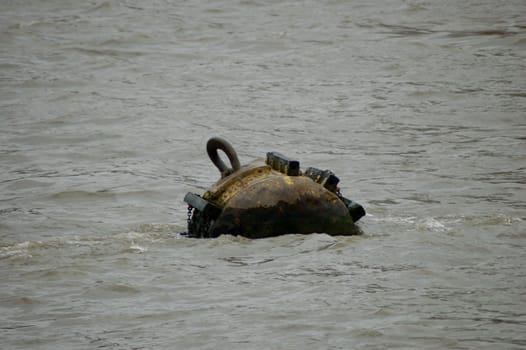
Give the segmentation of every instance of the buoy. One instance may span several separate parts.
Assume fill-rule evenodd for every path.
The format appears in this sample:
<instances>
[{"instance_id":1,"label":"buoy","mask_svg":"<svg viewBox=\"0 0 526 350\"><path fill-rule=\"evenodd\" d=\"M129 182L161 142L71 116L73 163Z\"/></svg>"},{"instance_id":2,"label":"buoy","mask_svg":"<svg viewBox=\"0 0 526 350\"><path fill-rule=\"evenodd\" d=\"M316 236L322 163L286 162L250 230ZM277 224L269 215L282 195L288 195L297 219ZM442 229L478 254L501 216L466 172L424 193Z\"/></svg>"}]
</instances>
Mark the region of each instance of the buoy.
<instances>
[{"instance_id":1,"label":"buoy","mask_svg":"<svg viewBox=\"0 0 526 350\"><path fill-rule=\"evenodd\" d=\"M220 172L221 178L203 194L187 193L183 200L188 204L188 237L217 237L223 234L240 235L251 238L261 238L293 233L301 234L316 233L325 233L333 235L349 235L361 233L354 223L365 215L365 209L360 204L342 196L338 187L339 179L331 170L322 170L311 167L301 171L299 161L291 159L277 152L268 152L265 159L257 159L246 165L241 166L234 148L225 139L214 137L207 142L207 153ZM230 160L231 167L226 166L219 156L217 150L222 150Z\"/></svg>"}]
</instances>

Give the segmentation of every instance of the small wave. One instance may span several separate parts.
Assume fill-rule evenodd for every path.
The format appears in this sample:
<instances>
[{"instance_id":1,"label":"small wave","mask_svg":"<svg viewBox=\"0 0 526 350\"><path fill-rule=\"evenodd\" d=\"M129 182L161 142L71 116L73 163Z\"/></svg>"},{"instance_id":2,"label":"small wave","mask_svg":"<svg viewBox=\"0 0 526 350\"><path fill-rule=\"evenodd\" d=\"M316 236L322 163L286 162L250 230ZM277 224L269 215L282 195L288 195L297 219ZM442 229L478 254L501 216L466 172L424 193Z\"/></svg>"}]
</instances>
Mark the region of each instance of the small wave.
<instances>
[{"instance_id":1,"label":"small wave","mask_svg":"<svg viewBox=\"0 0 526 350\"><path fill-rule=\"evenodd\" d=\"M72 199L93 198L111 198L115 196L115 194L111 192L105 191L89 192L91 191L64 191L60 192L50 195L51 199L59 199L57 200L66 199Z\"/></svg>"},{"instance_id":2,"label":"small wave","mask_svg":"<svg viewBox=\"0 0 526 350\"><path fill-rule=\"evenodd\" d=\"M33 252L37 250L50 248L55 247L62 245L57 241L27 241L19 243L0 247L0 260L4 259L13 258L20 258L27 259L33 257Z\"/></svg>"},{"instance_id":3,"label":"small wave","mask_svg":"<svg viewBox=\"0 0 526 350\"><path fill-rule=\"evenodd\" d=\"M38 304L42 303L38 300L30 297L24 296L15 296L8 298L8 300L9 304L20 305L26 305Z\"/></svg>"},{"instance_id":4,"label":"small wave","mask_svg":"<svg viewBox=\"0 0 526 350\"><path fill-rule=\"evenodd\" d=\"M523 219L507 215L499 214L494 215L482 216L465 216L463 215L451 218L452 221L462 222L474 226L486 226L490 225L492 226L497 225L501 225L510 226L517 223L522 223Z\"/></svg>"},{"instance_id":5,"label":"small wave","mask_svg":"<svg viewBox=\"0 0 526 350\"><path fill-rule=\"evenodd\" d=\"M244 266L255 265L259 265L274 261L276 259L274 258L264 258L244 257L237 257L231 256L233 257L218 258L221 260L223 260L234 265L235 266Z\"/></svg>"},{"instance_id":6,"label":"small wave","mask_svg":"<svg viewBox=\"0 0 526 350\"><path fill-rule=\"evenodd\" d=\"M104 11L112 7L112 5L110 1L102 1L98 3L96 3L85 11L87 13L93 12L97 12L102 10Z\"/></svg>"},{"instance_id":7,"label":"small wave","mask_svg":"<svg viewBox=\"0 0 526 350\"><path fill-rule=\"evenodd\" d=\"M137 294L141 292L141 290L133 286L127 284L119 283L103 283L96 285L92 288L85 292L92 297L103 298L113 297L124 294Z\"/></svg>"},{"instance_id":8,"label":"small wave","mask_svg":"<svg viewBox=\"0 0 526 350\"><path fill-rule=\"evenodd\" d=\"M0 260L7 259L28 259L49 254L49 250L53 250L53 255L58 250L67 255L83 256L102 255L118 252L127 253L144 253L148 251L148 245L157 243L173 237L172 232L176 226L172 225L158 224L152 224L148 225L144 225L140 232L133 230L111 235L105 235L53 238L41 241L40 240L30 241L5 245L0 247ZM148 227L154 229L146 229Z\"/></svg>"},{"instance_id":9,"label":"small wave","mask_svg":"<svg viewBox=\"0 0 526 350\"><path fill-rule=\"evenodd\" d=\"M526 38L521 38L517 40L514 43L514 45L519 46L526 46Z\"/></svg>"},{"instance_id":10,"label":"small wave","mask_svg":"<svg viewBox=\"0 0 526 350\"><path fill-rule=\"evenodd\" d=\"M172 224L156 223L150 223L146 224L141 224L135 227L134 226L134 231L138 233L144 234L147 233L171 233L179 231L182 231L186 228L183 228L177 225Z\"/></svg>"},{"instance_id":11,"label":"small wave","mask_svg":"<svg viewBox=\"0 0 526 350\"><path fill-rule=\"evenodd\" d=\"M106 285L106 289L113 292L132 294L138 293L141 291L140 290L134 287L128 285L122 284L112 284L107 286Z\"/></svg>"},{"instance_id":12,"label":"small wave","mask_svg":"<svg viewBox=\"0 0 526 350\"><path fill-rule=\"evenodd\" d=\"M9 25L6 29L4 33L9 33L17 31L26 29L27 28L31 28L39 25L46 24L46 22L38 20L32 20L34 21L29 21L13 23Z\"/></svg>"},{"instance_id":13,"label":"small wave","mask_svg":"<svg viewBox=\"0 0 526 350\"><path fill-rule=\"evenodd\" d=\"M405 197L402 199L410 200L427 204L440 204L440 201L432 198L430 195L421 193L417 193L407 197Z\"/></svg>"},{"instance_id":14,"label":"small wave","mask_svg":"<svg viewBox=\"0 0 526 350\"><path fill-rule=\"evenodd\" d=\"M32 257L31 253L30 255L27 250L15 250L17 249L11 250L7 249L4 247L0 249L0 260L14 258L21 258L25 259L32 258Z\"/></svg>"},{"instance_id":15,"label":"small wave","mask_svg":"<svg viewBox=\"0 0 526 350\"><path fill-rule=\"evenodd\" d=\"M140 56L146 54L146 52L139 51L125 50L124 49L120 50L112 48L112 49L108 48L104 49L105 48L91 48L77 47L73 47L72 49L85 54L96 56L100 56L123 57L133 57ZM113 44L117 46L117 43ZM110 43L104 43L109 44Z\"/></svg>"},{"instance_id":16,"label":"small wave","mask_svg":"<svg viewBox=\"0 0 526 350\"><path fill-rule=\"evenodd\" d=\"M444 223L437 220L438 219L432 218L427 218L417 224L417 227L431 231L448 231L448 229Z\"/></svg>"},{"instance_id":17,"label":"small wave","mask_svg":"<svg viewBox=\"0 0 526 350\"><path fill-rule=\"evenodd\" d=\"M140 246L140 245L133 243L128 247L128 248L124 250L124 252L133 253L137 253L141 254L147 251L148 249L148 248Z\"/></svg>"},{"instance_id":18,"label":"small wave","mask_svg":"<svg viewBox=\"0 0 526 350\"><path fill-rule=\"evenodd\" d=\"M56 280L70 279L82 277L86 276L86 272L74 267L70 265L63 265L59 267L54 266L48 269L40 269L24 273L24 277L33 279L36 278L41 278L49 280L51 279Z\"/></svg>"},{"instance_id":19,"label":"small wave","mask_svg":"<svg viewBox=\"0 0 526 350\"><path fill-rule=\"evenodd\" d=\"M446 232L450 230L449 226L447 221L440 218L429 217L421 218L416 217L412 216L405 217L387 216L389 217L371 216L371 220L403 226L412 227L422 230L426 231L441 232Z\"/></svg>"},{"instance_id":20,"label":"small wave","mask_svg":"<svg viewBox=\"0 0 526 350\"><path fill-rule=\"evenodd\" d=\"M518 231L520 232L506 232L498 234L497 237L500 238L518 239L523 240L521 239L526 239L526 232L522 231Z\"/></svg>"},{"instance_id":21,"label":"small wave","mask_svg":"<svg viewBox=\"0 0 526 350\"><path fill-rule=\"evenodd\" d=\"M495 94L495 96L496 96L521 97L523 98L526 97L526 92L520 91L512 91L508 92L500 92Z\"/></svg>"},{"instance_id":22,"label":"small wave","mask_svg":"<svg viewBox=\"0 0 526 350\"><path fill-rule=\"evenodd\" d=\"M381 30L380 33L385 34L397 36L417 36L429 34L433 33L433 31L429 29L425 28L420 28L416 27L385 23L372 20L370 21L360 22L356 24L358 27L365 28L377 28Z\"/></svg>"},{"instance_id":23,"label":"small wave","mask_svg":"<svg viewBox=\"0 0 526 350\"><path fill-rule=\"evenodd\" d=\"M376 219L380 221L394 223L414 225L417 219L417 218L413 216L405 217L387 216L389 217L379 218L381 217L376 217Z\"/></svg>"},{"instance_id":24,"label":"small wave","mask_svg":"<svg viewBox=\"0 0 526 350\"><path fill-rule=\"evenodd\" d=\"M517 34L517 32L504 29L484 29L486 30L457 31L453 31L447 32L446 36L452 38L459 38L477 36L508 36Z\"/></svg>"},{"instance_id":25,"label":"small wave","mask_svg":"<svg viewBox=\"0 0 526 350\"><path fill-rule=\"evenodd\" d=\"M524 218L502 214L487 215L481 216L459 215L448 215L437 217L424 217L420 218L415 216L409 216L405 217L397 216L390 216L372 215L368 214L368 221L378 224L386 224L397 227L397 230L403 229L406 230L416 229L425 232L432 232L450 234L454 233L456 228L471 227L485 227L490 226L509 227L508 232L500 233L498 236L514 238L522 238L526 237L526 233L523 233L521 228L524 224ZM378 237L378 234L373 235Z\"/></svg>"},{"instance_id":26,"label":"small wave","mask_svg":"<svg viewBox=\"0 0 526 350\"><path fill-rule=\"evenodd\" d=\"M429 29L424 28L420 28L409 26L398 25L394 25L382 23L377 24L378 27L388 29L389 31L384 33L399 36L416 36L425 35L433 33L433 31Z\"/></svg>"}]
</instances>

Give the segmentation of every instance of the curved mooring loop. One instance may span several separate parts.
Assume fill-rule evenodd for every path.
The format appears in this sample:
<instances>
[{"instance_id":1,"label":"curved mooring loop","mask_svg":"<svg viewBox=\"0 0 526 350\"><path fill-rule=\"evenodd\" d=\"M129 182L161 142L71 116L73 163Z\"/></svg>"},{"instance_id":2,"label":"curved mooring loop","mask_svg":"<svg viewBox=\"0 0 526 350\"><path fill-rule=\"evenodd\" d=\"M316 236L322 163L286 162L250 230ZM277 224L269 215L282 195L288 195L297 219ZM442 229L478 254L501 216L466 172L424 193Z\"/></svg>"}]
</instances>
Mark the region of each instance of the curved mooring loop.
<instances>
[{"instance_id":1,"label":"curved mooring loop","mask_svg":"<svg viewBox=\"0 0 526 350\"><path fill-rule=\"evenodd\" d=\"M237 154L232 146L225 140L218 137L214 137L209 139L207 143L207 152L210 158L213 163L219 170L221 174L221 179L240 169L240 163ZM218 155L218 149L220 149L226 154L230 161L232 168L228 168Z\"/></svg>"}]
</instances>

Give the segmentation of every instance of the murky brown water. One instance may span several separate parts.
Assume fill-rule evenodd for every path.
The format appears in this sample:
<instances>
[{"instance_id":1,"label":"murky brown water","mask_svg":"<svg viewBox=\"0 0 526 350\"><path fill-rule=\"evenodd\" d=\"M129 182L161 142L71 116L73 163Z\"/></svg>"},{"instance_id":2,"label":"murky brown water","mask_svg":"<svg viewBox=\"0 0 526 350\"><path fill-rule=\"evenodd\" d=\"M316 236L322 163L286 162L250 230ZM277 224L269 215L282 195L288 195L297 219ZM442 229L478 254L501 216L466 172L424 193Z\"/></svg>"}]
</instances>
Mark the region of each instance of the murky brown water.
<instances>
[{"instance_id":1,"label":"murky brown water","mask_svg":"<svg viewBox=\"0 0 526 350\"><path fill-rule=\"evenodd\" d=\"M526 345L526 155L526 3L522 1L169 1L49 1L2 1L0 17L0 335L4 349L455 349L523 349ZM255 241L226 236L213 240L193 240L178 235L186 226L186 205L181 201L186 191L203 192L219 175L206 156L205 143L210 136L223 136L235 146L243 164L272 150L299 159L303 165L333 170L341 180L342 192L363 204L369 212L360 222L362 236L293 235Z\"/></svg>"}]
</instances>

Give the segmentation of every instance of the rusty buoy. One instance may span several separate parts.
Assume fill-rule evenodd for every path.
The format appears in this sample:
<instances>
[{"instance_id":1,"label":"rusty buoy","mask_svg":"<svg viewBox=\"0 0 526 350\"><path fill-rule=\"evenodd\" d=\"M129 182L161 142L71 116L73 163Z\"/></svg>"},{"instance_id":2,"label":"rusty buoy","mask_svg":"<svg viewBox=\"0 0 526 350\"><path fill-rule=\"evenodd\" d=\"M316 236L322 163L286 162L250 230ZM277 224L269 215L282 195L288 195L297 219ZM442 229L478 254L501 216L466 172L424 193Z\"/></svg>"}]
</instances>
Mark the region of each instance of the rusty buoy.
<instances>
[{"instance_id":1,"label":"rusty buoy","mask_svg":"<svg viewBox=\"0 0 526 350\"><path fill-rule=\"evenodd\" d=\"M310 167L302 171L299 162L276 152L267 153L266 159L257 159L247 165L241 166L234 148L224 139L214 137L207 142L207 153L221 173L221 179L202 195L188 192L183 200L188 204L188 237L216 237L222 234L240 235L251 238L270 237L290 233L325 233L335 235L350 235L359 233L359 229L353 224L366 214L361 205L342 196L338 187L339 179L329 170L322 170ZM227 167L218 154L217 150L222 150L230 160L231 167Z\"/></svg>"}]
</instances>

